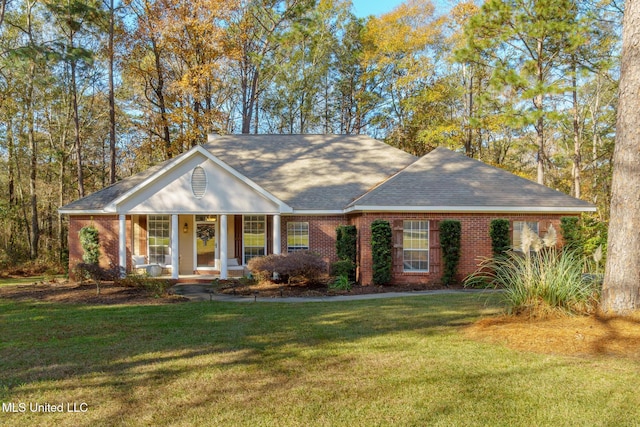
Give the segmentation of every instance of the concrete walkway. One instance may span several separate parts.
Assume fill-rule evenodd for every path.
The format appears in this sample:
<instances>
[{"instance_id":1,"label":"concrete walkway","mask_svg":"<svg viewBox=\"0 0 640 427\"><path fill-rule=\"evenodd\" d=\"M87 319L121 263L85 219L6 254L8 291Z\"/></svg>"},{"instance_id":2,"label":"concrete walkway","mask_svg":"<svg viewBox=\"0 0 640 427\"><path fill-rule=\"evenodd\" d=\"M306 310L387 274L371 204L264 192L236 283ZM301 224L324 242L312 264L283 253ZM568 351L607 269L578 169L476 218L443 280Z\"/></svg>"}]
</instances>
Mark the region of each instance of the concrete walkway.
<instances>
[{"instance_id":1,"label":"concrete walkway","mask_svg":"<svg viewBox=\"0 0 640 427\"><path fill-rule=\"evenodd\" d=\"M394 292L363 294L308 297L260 297L220 294L212 293L212 289L210 285L193 284L177 284L170 289L174 294L183 296L192 301L214 301L237 302L284 302L291 303L314 302L327 302L376 299L405 297L423 295L465 293L488 293L495 292L494 290L474 289L449 289L403 292Z\"/></svg>"}]
</instances>

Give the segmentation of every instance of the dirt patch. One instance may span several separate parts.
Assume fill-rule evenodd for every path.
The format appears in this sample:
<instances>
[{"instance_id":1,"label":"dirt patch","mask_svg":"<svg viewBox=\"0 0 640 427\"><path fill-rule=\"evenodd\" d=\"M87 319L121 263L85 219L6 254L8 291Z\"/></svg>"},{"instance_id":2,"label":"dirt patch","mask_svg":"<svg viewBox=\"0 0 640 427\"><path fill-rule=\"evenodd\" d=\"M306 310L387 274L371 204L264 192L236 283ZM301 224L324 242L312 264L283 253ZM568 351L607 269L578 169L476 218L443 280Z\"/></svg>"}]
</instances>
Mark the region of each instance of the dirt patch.
<instances>
[{"instance_id":1,"label":"dirt patch","mask_svg":"<svg viewBox=\"0 0 640 427\"><path fill-rule=\"evenodd\" d=\"M0 286L0 298L22 301L41 301L62 303L107 305L116 304L167 304L188 301L185 297L170 294L160 297L156 297L143 289L132 287L115 285L111 282L101 285L99 296L96 292L95 284L60 282L53 282L41 282L30 284Z\"/></svg>"},{"instance_id":2,"label":"dirt patch","mask_svg":"<svg viewBox=\"0 0 640 427\"><path fill-rule=\"evenodd\" d=\"M640 314L629 317L611 317L602 315L584 316L563 316L545 319L532 319L527 317L503 316L483 319L466 328L464 332L468 338L494 343L502 344L512 349L547 354L558 354L576 356L604 356L625 357L640 360Z\"/></svg>"}]
</instances>

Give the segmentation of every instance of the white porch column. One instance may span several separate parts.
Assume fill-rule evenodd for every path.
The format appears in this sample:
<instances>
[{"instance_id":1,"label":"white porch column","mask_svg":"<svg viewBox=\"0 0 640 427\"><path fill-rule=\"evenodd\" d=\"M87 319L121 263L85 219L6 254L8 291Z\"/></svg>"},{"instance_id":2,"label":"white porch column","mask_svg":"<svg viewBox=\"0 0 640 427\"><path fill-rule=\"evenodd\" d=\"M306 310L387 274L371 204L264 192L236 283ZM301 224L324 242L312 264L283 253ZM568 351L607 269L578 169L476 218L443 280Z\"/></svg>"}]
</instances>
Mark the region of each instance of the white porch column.
<instances>
[{"instance_id":1,"label":"white porch column","mask_svg":"<svg viewBox=\"0 0 640 427\"><path fill-rule=\"evenodd\" d=\"M172 279L179 279L179 231L178 214L171 214L171 257L172 275Z\"/></svg>"},{"instance_id":2,"label":"white porch column","mask_svg":"<svg viewBox=\"0 0 640 427\"><path fill-rule=\"evenodd\" d=\"M127 249L126 244L126 215L119 215L119 258L118 263L121 270L121 274L122 276L126 275L127 260L126 253Z\"/></svg>"},{"instance_id":3,"label":"white porch column","mask_svg":"<svg viewBox=\"0 0 640 427\"><path fill-rule=\"evenodd\" d=\"M281 219L280 215L273 215L273 254L281 254Z\"/></svg>"},{"instance_id":4,"label":"white porch column","mask_svg":"<svg viewBox=\"0 0 640 427\"><path fill-rule=\"evenodd\" d=\"M220 279L227 279L228 275L228 256L227 252L228 240L227 215L222 214L220 217L220 237L219 241L220 247L219 246L220 268Z\"/></svg>"}]
</instances>

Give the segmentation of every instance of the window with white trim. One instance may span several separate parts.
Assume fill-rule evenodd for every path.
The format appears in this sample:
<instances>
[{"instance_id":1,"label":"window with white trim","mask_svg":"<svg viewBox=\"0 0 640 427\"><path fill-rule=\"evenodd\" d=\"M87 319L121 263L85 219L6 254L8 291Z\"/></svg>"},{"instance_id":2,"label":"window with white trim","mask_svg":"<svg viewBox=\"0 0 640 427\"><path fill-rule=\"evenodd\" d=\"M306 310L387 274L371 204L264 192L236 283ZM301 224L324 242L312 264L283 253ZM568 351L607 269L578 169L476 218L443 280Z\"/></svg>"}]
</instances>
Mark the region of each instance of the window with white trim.
<instances>
[{"instance_id":1,"label":"window with white trim","mask_svg":"<svg viewBox=\"0 0 640 427\"><path fill-rule=\"evenodd\" d=\"M309 222L287 222L287 249L288 253L301 250L309 250Z\"/></svg>"},{"instance_id":2,"label":"window with white trim","mask_svg":"<svg viewBox=\"0 0 640 427\"><path fill-rule=\"evenodd\" d=\"M249 215L244 217L243 222L244 261L245 265L253 258L266 255L266 217L258 215Z\"/></svg>"},{"instance_id":3,"label":"window with white trim","mask_svg":"<svg viewBox=\"0 0 640 427\"><path fill-rule=\"evenodd\" d=\"M523 221L513 221L513 240L512 238L513 245L513 249L517 251L522 251L521 244L522 246L522 233L524 229L525 224L537 235L539 236L539 222Z\"/></svg>"},{"instance_id":4,"label":"window with white trim","mask_svg":"<svg viewBox=\"0 0 640 427\"><path fill-rule=\"evenodd\" d=\"M405 220L403 223L403 270L406 272L429 272L429 221L411 220Z\"/></svg>"},{"instance_id":5,"label":"window with white trim","mask_svg":"<svg viewBox=\"0 0 640 427\"><path fill-rule=\"evenodd\" d=\"M149 215L148 218L147 228L148 236L148 262L151 264L159 264L163 265L170 264L170 243L171 235L170 231L171 221L169 215Z\"/></svg>"}]
</instances>

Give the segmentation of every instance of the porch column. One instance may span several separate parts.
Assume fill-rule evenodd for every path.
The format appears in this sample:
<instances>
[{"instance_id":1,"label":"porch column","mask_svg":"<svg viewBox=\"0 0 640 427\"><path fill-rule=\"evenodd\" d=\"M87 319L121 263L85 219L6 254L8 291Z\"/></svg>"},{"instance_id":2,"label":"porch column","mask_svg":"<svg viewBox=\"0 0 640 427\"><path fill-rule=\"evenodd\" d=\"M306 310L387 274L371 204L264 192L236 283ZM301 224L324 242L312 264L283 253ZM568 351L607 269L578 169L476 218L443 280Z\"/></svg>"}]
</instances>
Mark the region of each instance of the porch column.
<instances>
[{"instance_id":1,"label":"porch column","mask_svg":"<svg viewBox=\"0 0 640 427\"><path fill-rule=\"evenodd\" d=\"M126 215L119 215L119 255L118 264L121 270L120 274L123 278L126 274L127 262L126 251L127 253L126 240Z\"/></svg>"},{"instance_id":2,"label":"porch column","mask_svg":"<svg viewBox=\"0 0 640 427\"><path fill-rule=\"evenodd\" d=\"M179 231L178 214L171 214L171 257L172 275L172 279L179 279Z\"/></svg>"},{"instance_id":3,"label":"porch column","mask_svg":"<svg viewBox=\"0 0 640 427\"><path fill-rule=\"evenodd\" d=\"M228 273L228 256L227 254L228 238L227 215L222 214L224 215L220 215L220 245L219 249L220 265L220 279L227 279Z\"/></svg>"},{"instance_id":4,"label":"porch column","mask_svg":"<svg viewBox=\"0 0 640 427\"><path fill-rule=\"evenodd\" d=\"M276 254L281 254L281 219L280 215L273 215L273 253Z\"/></svg>"}]
</instances>

